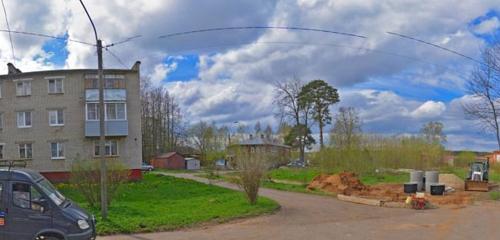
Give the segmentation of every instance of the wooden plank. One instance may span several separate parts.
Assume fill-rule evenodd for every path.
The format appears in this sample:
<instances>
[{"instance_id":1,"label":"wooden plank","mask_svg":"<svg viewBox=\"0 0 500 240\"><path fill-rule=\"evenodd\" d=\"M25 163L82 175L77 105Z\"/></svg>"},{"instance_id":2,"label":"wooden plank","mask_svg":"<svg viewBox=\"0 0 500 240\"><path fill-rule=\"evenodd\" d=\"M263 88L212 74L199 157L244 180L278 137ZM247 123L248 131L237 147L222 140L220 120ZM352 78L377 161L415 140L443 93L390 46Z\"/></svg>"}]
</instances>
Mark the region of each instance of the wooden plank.
<instances>
[{"instance_id":1,"label":"wooden plank","mask_svg":"<svg viewBox=\"0 0 500 240\"><path fill-rule=\"evenodd\" d=\"M344 201L361 204L375 206L381 206L382 201L375 199L369 199L360 197L343 195L344 194L338 194L337 197L339 200Z\"/></svg>"}]
</instances>

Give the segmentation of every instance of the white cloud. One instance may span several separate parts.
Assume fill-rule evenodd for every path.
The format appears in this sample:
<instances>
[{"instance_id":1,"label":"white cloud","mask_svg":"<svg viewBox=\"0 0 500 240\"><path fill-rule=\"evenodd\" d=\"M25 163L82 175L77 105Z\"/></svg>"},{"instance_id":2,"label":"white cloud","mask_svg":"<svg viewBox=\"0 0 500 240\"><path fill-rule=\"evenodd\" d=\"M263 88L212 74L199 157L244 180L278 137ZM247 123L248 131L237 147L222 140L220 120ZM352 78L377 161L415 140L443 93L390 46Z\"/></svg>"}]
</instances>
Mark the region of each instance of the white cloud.
<instances>
[{"instance_id":1,"label":"white cloud","mask_svg":"<svg viewBox=\"0 0 500 240\"><path fill-rule=\"evenodd\" d=\"M426 102L419 106L418 108L411 112L410 116L417 118L434 118L438 117L446 110L446 106L443 102L427 101Z\"/></svg>"},{"instance_id":2,"label":"white cloud","mask_svg":"<svg viewBox=\"0 0 500 240\"><path fill-rule=\"evenodd\" d=\"M170 73L176 70L178 65L177 62L174 62L170 64L163 64L165 63L155 65L155 66L152 73L149 76L150 79L152 83L156 85L161 84L161 83L168 75Z\"/></svg>"},{"instance_id":3,"label":"white cloud","mask_svg":"<svg viewBox=\"0 0 500 240\"><path fill-rule=\"evenodd\" d=\"M474 31L479 34L484 34L491 33L499 28L500 28L500 22L498 18L498 17L495 16L483 21L474 28Z\"/></svg>"},{"instance_id":4,"label":"white cloud","mask_svg":"<svg viewBox=\"0 0 500 240\"><path fill-rule=\"evenodd\" d=\"M498 6L498 0L433 1L410 0L405 2L394 0L379 1L355 0L273 0L162 1L138 0L134 1L114 0L105 1L87 0L86 4L97 26L100 38L109 43L139 34L143 37L111 48L130 67L137 59L143 63L141 73L158 83L177 67L174 63L165 65L165 58L172 55L177 56L185 53L200 54L199 75L194 81L166 83L170 90L181 103L189 121L207 120L219 122L273 120L272 82L296 76L304 80L321 78L340 89L341 105L353 105L360 110L367 131L386 133L417 132L420 125L430 119L445 121L446 129L457 136L471 135L473 126L469 120L465 120L457 99L449 102L419 98L404 97L404 91L397 91L399 86L389 86L376 90L367 87L357 92L358 84L395 78L401 78L401 87L406 84L423 85L413 89L415 95L424 90L437 88L450 89L462 89L466 75L472 66L470 62L452 54L431 47L388 35L386 31L400 32L443 45L473 57L477 57L477 49L485 43L473 35L468 27L470 21ZM71 38L91 42L95 41L89 22L78 1L67 0L29 1L5 0L12 29L62 35L67 32ZM47 39L15 35L14 39L18 67L24 71L50 69L56 67L46 60L47 55L41 48ZM367 40L322 33L276 30L253 30L204 33L160 39L159 35L196 29L226 26L303 26L366 35ZM95 48L69 41L67 48L69 54L65 68L94 68L96 64ZM10 47L7 34L0 34L0 71L6 72L6 64L10 59ZM498 27L498 17L484 21L475 29L475 33L486 32ZM124 67L105 51L104 59L105 67ZM35 61L34 56L42 56Z\"/></svg>"}]
</instances>

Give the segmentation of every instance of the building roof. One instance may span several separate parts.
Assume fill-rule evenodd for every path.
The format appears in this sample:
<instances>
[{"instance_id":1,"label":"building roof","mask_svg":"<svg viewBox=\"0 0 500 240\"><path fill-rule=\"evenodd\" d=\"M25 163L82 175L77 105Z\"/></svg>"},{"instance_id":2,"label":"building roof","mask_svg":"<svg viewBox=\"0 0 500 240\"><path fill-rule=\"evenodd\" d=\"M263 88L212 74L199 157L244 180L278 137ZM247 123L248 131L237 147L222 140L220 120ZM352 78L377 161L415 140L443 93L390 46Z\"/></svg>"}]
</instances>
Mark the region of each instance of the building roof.
<instances>
[{"instance_id":1,"label":"building roof","mask_svg":"<svg viewBox=\"0 0 500 240\"><path fill-rule=\"evenodd\" d=\"M238 144L239 145L244 146L253 145L251 146L262 145L268 145L286 148L291 148L290 146L277 143L269 139L264 138L260 138L256 137L258 138L251 138L243 141Z\"/></svg>"},{"instance_id":2,"label":"building roof","mask_svg":"<svg viewBox=\"0 0 500 240\"><path fill-rule=\"evenodd\" d=\"M27 72L23 72L17 68L10 62L8 65L8 73L6 74L0 75L0 79L3 79L15 77L25 77L34 75L51 74L59 74L79 72L88 73L88 72L97 73L97 69L62 69L44 70ZM141 62L137 61L130 69L103 69L105 74L114 73L134 72L138 72Z\"/></svg>"},{"instance_id":3,"label":"building roof","mask_svg":"<svg viewBox=\"0 0 500 240\"><path fill-rule=\"evenodd\" d=\"M156 156L156 158L169 158L175 155L176 154L181 155L182 157L182 155L176 152L169 152L167 153L166 153Z\"/></svg>"}]
</instances>

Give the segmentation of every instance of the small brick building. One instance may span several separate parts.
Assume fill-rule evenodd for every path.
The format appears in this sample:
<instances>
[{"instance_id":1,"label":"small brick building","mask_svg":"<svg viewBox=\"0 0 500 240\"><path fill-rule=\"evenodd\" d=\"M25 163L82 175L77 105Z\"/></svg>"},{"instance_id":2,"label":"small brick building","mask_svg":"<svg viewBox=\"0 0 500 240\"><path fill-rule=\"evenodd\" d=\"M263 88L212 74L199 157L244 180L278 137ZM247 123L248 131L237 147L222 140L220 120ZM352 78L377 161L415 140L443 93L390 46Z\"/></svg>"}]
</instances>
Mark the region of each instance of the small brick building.
<instances>
[{"instance_id":1,"label":"small brick building","mask_svg":"<svg viewBox=\"0 0 500 240\"><path fill-rule=\"evenodd\" d=\"M186 162L184 156L176 152L171 152L163 154L157 156L151 160L151 166L152 164L155 168L162 169L185 169L186 167Z\"/></svg>"}]
</instances>

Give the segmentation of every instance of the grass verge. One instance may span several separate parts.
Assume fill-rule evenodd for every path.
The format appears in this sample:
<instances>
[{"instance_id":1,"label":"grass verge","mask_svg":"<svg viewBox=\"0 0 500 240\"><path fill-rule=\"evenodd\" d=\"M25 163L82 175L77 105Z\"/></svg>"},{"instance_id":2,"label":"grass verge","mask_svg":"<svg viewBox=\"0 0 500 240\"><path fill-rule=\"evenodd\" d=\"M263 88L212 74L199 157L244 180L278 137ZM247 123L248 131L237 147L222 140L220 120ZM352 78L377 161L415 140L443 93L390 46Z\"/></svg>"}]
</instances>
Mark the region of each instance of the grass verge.
<instances>
[{"instance_id":1,"label":"grass verge","mask_svg":"<svg viewBox=\"0 0 500 240\"><path fill-rule=\"evenodd\" d=\"M127 233L161 231L165 231L192 226L207 222L224 222L232 219L270 213L280 207L276 202L267 198L260 197L256 205L249 205L243 193L215 186L203 184L190 180L152 174L145 174L143 181L124 184L109 209L109 216L107 220L102 220L98 209L91 209L85 202L82 195L71 186L66 184L59 186L60 191L84 208L95 214L98 220L97 231L99 235L105 235L121 233Z\"/></svg>"}]
</instances>

